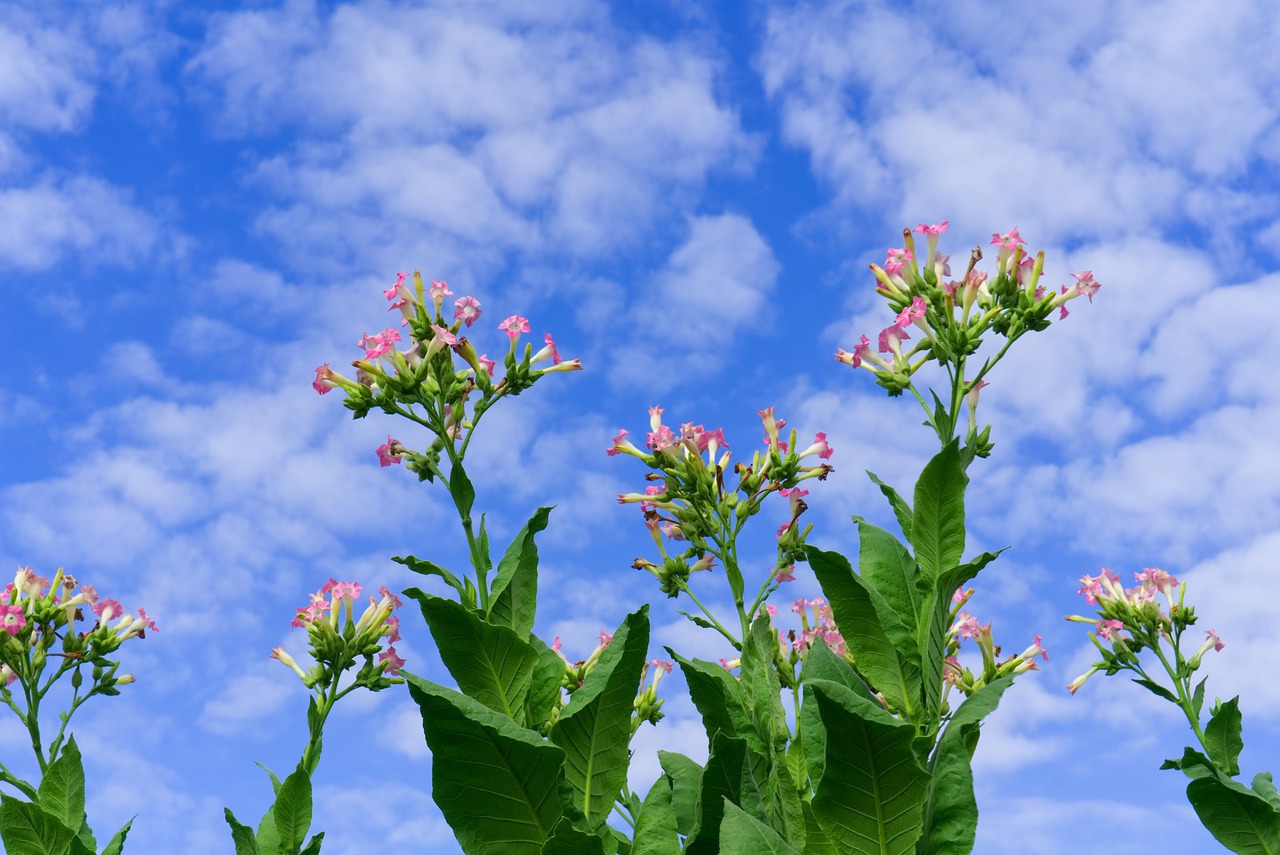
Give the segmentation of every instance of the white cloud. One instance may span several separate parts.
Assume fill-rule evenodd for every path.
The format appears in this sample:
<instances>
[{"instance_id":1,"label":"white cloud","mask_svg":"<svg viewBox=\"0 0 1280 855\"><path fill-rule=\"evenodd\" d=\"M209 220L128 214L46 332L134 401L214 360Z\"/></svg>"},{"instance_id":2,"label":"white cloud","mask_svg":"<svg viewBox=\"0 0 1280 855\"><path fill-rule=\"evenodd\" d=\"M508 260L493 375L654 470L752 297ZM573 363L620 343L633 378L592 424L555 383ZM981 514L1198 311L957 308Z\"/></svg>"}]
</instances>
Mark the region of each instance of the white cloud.
<instances>
[{"instance_id":1,"label":"white cloud","mask_svg":"<svg viewBox=\"0 0 1280 855\"><path fill-rule=\"evenodd\" d=\"M69 131L80 123L91 108L95 93L91 80L94 63L91 54L84 51L82 42L63 27L37 25L31 17L19 12L12 12L0 20L0 116L10 128L17 126L41 130Z\"/></svg>"},{"instance_id":2,"label":"white cloud","mask_svg":"<svg viewBox=\"0 0 1280 855\"><path fill-rule=\"evenodd\" d=\"M579 4L533 15L528 11L469 7L399 10L373 3L342 7L326 17L304 2L273 11L236 13L215 19L209 40L187 69L216 94L229 131L249 135L292 123L328 142L299 142L294 149L262 162L257 179L293 200L264 213L259 225L295 249L367 253L369 246L423 246L448 254L453 241L537 253L548 247L592 256L629 246L657 224L660 212L690 206L709 170L739 165L750 150L734 112L716 101L714 65L685 44L664 44L612 28L602 6ZM342 219L340 229L321 227Z\"/></svg>"},{"instance_id":3,"label":"white cloud","mask_svg":"<svg viewBox=\"0 0 1280 855\"><path fill-rule=\"evenodd\" d=\"M256 664L221 687L220 695L205 702L198 720L199 726L220 735L233 736L244 731L282 709L298 692L300 684L294 680L291 671L287 680L280 663L273 660Z\"/></svg>"}]
</instances>

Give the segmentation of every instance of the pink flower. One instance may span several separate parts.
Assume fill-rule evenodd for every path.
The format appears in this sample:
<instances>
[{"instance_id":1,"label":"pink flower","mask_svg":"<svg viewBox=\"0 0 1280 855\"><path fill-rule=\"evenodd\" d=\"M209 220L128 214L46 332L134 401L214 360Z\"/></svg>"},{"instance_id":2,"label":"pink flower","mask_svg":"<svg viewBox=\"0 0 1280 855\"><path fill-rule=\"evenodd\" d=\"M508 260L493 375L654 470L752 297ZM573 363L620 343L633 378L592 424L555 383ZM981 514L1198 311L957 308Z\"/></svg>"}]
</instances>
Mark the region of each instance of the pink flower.
<instances>
[{"instance_id":1,"label":"pink flower","mask_svg":"<svg viewBox=\"0 0 1280 855\"><path fill-rule=\"evenodd\" d=\"M1208 639L1207 643L1211 644L1216 652L1220 652L1224 648L1224 643L1213 629L1205 631Z\"/></svg>"},{"instance_id":2,"label":"pink flower","mask_svg":"<svg viewBox=\"0 0 1280 855\"><path fill-rule=\"evenodd\" d=\"M404 660L398 656L393 646L389 646L378 655L379 661L386 663L383 673L394 675L398 674L401 668L406 664Z\"/></svg>"},{"instance_id":3,"label":"pink flower","mask_svg":"<svg viewBox=\"0 0 1280 855\"><path fill-rule=\"evenodd\" d=\"M938 224L928 225L922 223L913 229L914 233L924 234L928 236L935 237L946 231L950 222L945 220Z\"/></svg>"},{"instance_id":4,"label":"pink flower","mask_svg":"<svg viewBox=\"0 0 1280 855\"><path fill-rule=\"evenodd\" d=\"M357 344L366 350L366 359L375 359L381 357L393 349L395 343L401 341L400 333L392 328L387 328L373 337L366 333Z\"/></svg>"},{"instance_id":5,"label":"pink flower","mask_svg":"<svg viewBox=\"0 0 1280 855\"><path fill-rule=\"evenodd\" d=\"M397 440L388 435L387 442L377 448L376 451L381 467L385 467L402 462L402 447Z\"/></svg>"},{"instance_id":6,"label":"pink flower","mask_svg":"<svg viewBox=\"0 0 1280 855\"><path fill-rule=\"evenodd\" d=\"M158 628L153 620L148 617L142 607L138 607L138 611L139 617L134 625L141 624L137 631L138 635L144 631L149 630L153 632L158 632Z\"/></svg>"},{"instance_id":7,"label":"pink flower","mask_svg":"<svg viewBox=\"0 0 1280 855\"><path fill-rule=\"evenodd\" d=\"M338 375L330 369L328 363L325 363L315 369L315 378L312 385L316 392L321 395L327 394L330 390L339 386L334 380Z\"/></svg>"},{"instance_id":8,"label":"pink flower","mask_svg":"<svg viewBox=\"0 0 1280 855\"><path fill-rule=\"evenodd\" d=\"M1122 621L1111 619L1102 619L1097 622L1096 629L1099 636L1106 640L1111 641L1118 633L1125 628Z\"/></svg>"},{"instance_id":9,"label":"pink flower","mask_svg":"<svg viewBox=\"0 0 1280 855\"><path fill-rule=\"evenodd\" d=\"M526 333L530 331L528 319L516 315L512 315L498 325L497 329L506 332L513 343L520 333Z\"/></svg>"},{"instance_id":10,"label":"pink flower","mask_svg":"<svg viewBox=\"0 0 1280 855\"><path fill-rule=\"evenodd\" d=\"M496 361L488 358L486 354L481 354L477 360L480 365L487 374L492 375L495 367L496 367Z\"/></svg>"},{"instance_id":11,"label":"pink flower","mask_svg":"<svg viewBox=\"0 0 1280 855\"><path fill-rule=\"evenodd\" d=\"M907 340L911 338L904 329L895 323L880 332L878 345L880 353L894 353L896 356L900 351L900 341Z\"/></svg>"},{"instance_id":12,"label":"pink flower","mask_svg":"<svg viewBox=\"0 0 1280 855\"><path fill-rule=\"evenodd\" d=\"M833 454L833 448L828 444L826 432L819 432L815 434L814 443L803 451L799 453L798 458L801 459L815 454L821 459L825 460L830 459Z\"/></svg>"},{"instance_id":13,"label":"pink flower","mask_svg":"<svg viewBox=\"0 0 1280 855\"><path fill-rule=\"evenodd\" d=\"M407 273L397 273L397 281L388 289L384 290L384 297L389 301L394 299L404 285L404 280L410 275ZM400 295L403 299L407 299L405 294Z\"/></svg>"},{"instance_id":14,"label":"pink flower","mask_svg":"<svg viewBox=\"0 0 1280 855\"><path fill-rule=\"evenodd\" d=\"M795 577L794 574L795 568L794 564L784 567L776 568L775 575L775 582L780 583L794 581Z\"/></svg>"},{"instance_id":15,"label":"pink flower","mask_svg":"<svg viewBox=\"0 0 1280 855\"><path fill-rule=\"evenodd\" d=\"M549 357L552 359L553 365L559 364L562 360L554 342L551 334L547 333L544 338L545 346L534 355L530 360L531 364L544 360Z\"/></svg>"},{"instance_id":16,"label":"pink flower","mask_svg":"<svg viewBox=\"0 0 1280 855\"><path fill-rule=\"evenodd\" d=\"M624 439L628 434L627 430L621 429L617 435L612 440L612 444L606 452L607 456L614 456L625 451L629 453L638 454L639 450L629 441Z\"/></svg>"},{"instance_id":17,"label":"pink flower","mask_svg":"<svg viewBox=\"0 0 1280 855\"><path fill-rule=\"evenodd\" d=\"M445 296L452 296L453 292L448 287L446 282L439 280L431 280L428 293L433 302L438 306L442 303Z\"/></svg>"},{"instance_id":18,"label":"pink flower","mask_svg":"<svg viewBox=\"0 0 1280 855\"><path fill-rule=\"evenodd\" d=\"M1096 282L1091 271L1084 271L1072 275L1077 281L1076 287L1081 294L1085 294L1089 298L1090 302L1101 286L1100 283Z\"/></svg>"},{"instance_id":19,"label":"pink flower","mask_svg":"<svg viewBox=\"0 0 1280 855\"><path fill-rule=\"evenodd\" d=\"M962 611L957 617L957 621L952 628L952 632L956 634L960 639L968 639L975 638L981 629L977 619L966 611Z\"/></svg>"},{"instance_id":20,"label":"pink flower","mask_svg":"<svg viewBox=\"0 0 1280 855\"><path fill-rule=\"evenodd\" d=\"M23 607L16 605L0 605L0 626L9 636L15 636L27 625Z\"/></svg>"},{"instance_id":21,"label":"pink flower","mask_svg":"<svg viewBox=\"0 0 1280 855\"><path fill-rule=\"evenodd\" d=\"M457 337L446 328L438 325L432 324L430 328L433 334L433 343L439 342L444 345L453 346L457 344Z\"/></svg>"},{"instance_id":22,"label":"pink flower","mask_svg":"<svg viewBox=\"0 0 1280 855\"><path fill-rule=\"evenodd\" d=\"M993 233L991 245L998 245L1003 249L1013 250L1018 245L1027 243L1020 236L1016 227L1003 235L997 233Z\"/></svg>"},{"instance_id":23,"label":"pink flower","mask_svg":"<svg viewBox=\"0 0 1280 855\"><path fill-rule=\"evenodd\" d=\"M482 313L479 302L473 296L465 296L455 301L454 319L463 321L468 328L480 317Z\"/></svg>"},{"instance_id":24,"label":"pink flower","mask_svg":"<svg viewBox=\"0 0 1280 855\"><path fill-rule=\"evenodd\" d=\"M123 608L119 602L109 598L101 600L93 606L94 613L98 615L100 624L104 626L112 619L124 613Z\"/></svg>"}]
</instances>

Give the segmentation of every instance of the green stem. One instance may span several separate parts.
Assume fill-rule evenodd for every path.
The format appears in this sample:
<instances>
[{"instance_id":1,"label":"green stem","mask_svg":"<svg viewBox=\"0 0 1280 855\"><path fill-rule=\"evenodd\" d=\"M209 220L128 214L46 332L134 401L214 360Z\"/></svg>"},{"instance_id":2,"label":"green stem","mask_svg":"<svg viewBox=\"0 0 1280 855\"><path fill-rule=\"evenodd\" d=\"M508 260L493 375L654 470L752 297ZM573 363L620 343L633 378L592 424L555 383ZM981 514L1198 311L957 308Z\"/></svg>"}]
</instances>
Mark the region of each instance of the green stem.
<instances>
[{"instance_id":1,"label":"green stem","mask_svg":"<svg viewBox=\"0 0 1280 855\"><path fill-rule=\"evenodd\" d=\"M738 651L742 651L742 643L737 639L717 620L715 616L697 597L688 585L686 580L679 580L680 590L687 594L690 598L712 624L714 628L722 634Z\"/></svg>"},{"instance_id":2,"label":"green stem","mask_svg":"<svg viewBox=\"0 0 1280 855\"><path fill-rule=\"evenodd\" d=\"M36 801L38 794L37 789L27 782L20 779L15 776L5 767L3 763L0 763L0 783L7 783L13 786L22 792L32 802Z\"/></svg>"},{"instance_id":3,"label":"green stem","mask_svg":"<svg viewBox=\"0 0 1280 855\"><path fill-rule=\"evenodd\" d=\"M1171 666L1161 647L1157 644L1151 644L1152 649L1171 678L1178 697L1178 702L1202 747L1208 755L1205 735L1194 710L1191 696L1189 690L1189 679L1179 677L1177 668ZM1176 658L1181 659L1178 643L1179 639L1173 641Z\"/></svg>"}]
</instances>

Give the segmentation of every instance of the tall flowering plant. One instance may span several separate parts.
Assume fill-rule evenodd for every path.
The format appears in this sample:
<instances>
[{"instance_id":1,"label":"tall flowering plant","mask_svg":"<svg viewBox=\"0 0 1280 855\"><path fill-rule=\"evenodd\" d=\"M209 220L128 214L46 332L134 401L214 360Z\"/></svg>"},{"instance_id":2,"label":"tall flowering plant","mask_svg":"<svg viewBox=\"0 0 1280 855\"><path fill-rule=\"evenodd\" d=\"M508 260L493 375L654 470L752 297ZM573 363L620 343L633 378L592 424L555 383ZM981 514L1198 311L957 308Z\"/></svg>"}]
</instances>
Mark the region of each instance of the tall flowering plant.
<instances>
[{"instance_id":1,"label":"tall flowering plant","mask_svg":"<svg viewBox=\"0 0 1280 855\"><path fill-rule=\"evenodd\" d=\"M1101 658L1067 687L1073 695L1095 674L1134 673L1133 682L1178 707L1188 723L1199 748L1186 747L1181 757L1167 760L1160 768L1180 770L1190 778L1186 795L1205 828L1226 848L1240 855L1260 855L1280 851L1280 797L1270 772L1257 773L1250 787L1234 779L1240 774L1239 755L1243 748L1239 695L1225 702L1217 698L1204 719L1207 677L1193 682L1208 653L1222 650L1224 642L1212 628L1204 632L1202 640L1189 640L1184 650L1184 636L1198 621L1193 607L1185 602L1186 585L1159 568L1146 568L1135 574L1136 585L1125 588L1119 576L1105 568L1096 576L1082 576L1079 593L1095 611L1092 616L1070 615L1067 620L1093 626L1089 636Z\"/></svg>"},{"instance_id":2,"label":"tall flowering plant","mask_svg":"<svg viewBox=\"0 0 1280 855\"><path fill-rule=\"evenodd\" d=\"M383 293L401 317L405 334L394 328L360 338L365 357L355 361L352 379L321 365L312 384L320 395L338 387L356 418L376 409L408 421L426 434L426 445L390 437L376 452L383 467L402 463L423 481L444 484L454 504L471 563L470 572L456 573L434 562L408 555L394 559L417 573L440 578L457 597L441 597L413 587L403 593L417 602L443 662L458 686L455 690L403 671L411 695L421 709L425 736L433 756L434 798L465 851L516 853L614 851L631 840L605 823L616 803L632 799L626 787L630 740L641 722L661 719L657 685L671 663L645 663L650 631L646 607L627 616L584 660L568 661L557 639L550 645L534 634L538 578L536 534L546 528L551 508L538 508L494 565L484 515L475 513L475 491L464 468L470 442L483 416L501 400L521 394L547 376L581 369L579 359L563 360L549 332L538 350L520 340L532 330L528 319L512 314L496 326L506 345L500 362L481 353L464 334L483 316L479 302L469 295L452 301L452 317L445 317L449 286L441 280L425 282L418 272L402 275ZM653 681L644 685L651 664Z\"/></svg>"},{"instance_id":3,"label":"tall flowering plant","mask_svg":"<svg viewBox=\"0 0 1280 855\"><path fill-rule=\"evenodd\" d=\"M25 781L0 762L0 782L16 788L26 800L0 794L0 839L9 853L45 852L96 853L98 848L84 812L85 779L80 752L68 728L71 718L89 698L119 695L120 688L134 682L133 674L117 674L120 663L114 657L123 644L158 630L143 608L130 614L114 599L100 597L93 586L81 583L60 568L50 580L23 566L0 594L0 700L15 714L28 733L40 774L38 785ZM60 726L46 748L41 729L41 705L65 675L72 689L68 707L59 713ZM132 820L114 835L102 853L116 855L122 851Z\"/></svg>"},{"instance_id":4,"label":"tall flowering plant","mask_svg":"<svg viewBox=\"0 0 1280 855\"><path fill-rule=\"evenodd\" d=\"M676 654L707 730L710 754L705 768L680 755L661 754L664 772L635 821L639 847L649 804L672 806L678 820L643 840L659 851L722 851L881 853L968 853L973 847L977 816L970 765L982 722L1014 679L1047 657L1038 636L1019 653L1003 658L990 629L965 609L975 589L965 587L998 553L965 558L964 497L971 461L991 454L990 427L977 423L979 392L1015 340L1068 316L1067 302L1101 287L1087 271L1054 291L1043 284L1044 254L1029 255L1017 230L992 236L998 250L994 272L977 270L983 252L975 248L960 279L952 280L949 257L936 251L945 223L915 229L927 239L922 257L908 229L902 247L888 250L885 265L871 265L877 291L896 315L874 343L866 336L836 360L871 372L892 397L908 392L920 403L942 449L924 468L910 503L874 475L870 476L888 499L905 541L859 518L858 570L845 556L807 545L802 480L827 477L831 450L824 434L799 453L794 432L783 442L772 409L761 411L765 449L732 467L725 436L687 423L677 432L660 424L662 411L654 407L644 450L618 435L608 453L631 455L649 467L647 490L619 497L641 507L661 560L637 559L670 598L687 597L698 612L687 617L726 638L741 655L720 665ZM773 567L748 574L736 537L772 492L788 500ZM807 559L826 596L792 603L804 628L782 634L773 624L778 610L767 600ZM726 618L711 612L692 580L721 565L736 613ZM932 361L944 370L949 383L928 400L916 385L917 371ZM969 668L958 657L966 640L977 647L982 662ZM784 690L791 693L794 713L787 717L779 699ZM995 352L979 351L986 336L1001 341Z\"/></svg>"},{"instance_id":5,"label":"tall flowering plant","mask_svg":"<svg viewBox=\"0 0 1280 855\"><path fill-rule=\"evenodd\" d=\"M396 676L404 663L392 646L399 640L399 620L391 613L403 603L383 585L379 598L370 597L358 620L353 612L363 589L357 582L330 580L309 598L308 605L298 609L292 628L306 628L313 666L306 672L283 647L274 648L270 656L292 670L312 693L307 714L309 738L296 769L282 780L264 765L276 797L255 830L239 822L229 808L224 811L238 855L319 855L325 833L319 832L307 840L312 818L312 778L320 761L324 723L337 701L361 687L376 693L405 681ZM347 675L354 669L354 678Z\"/></svg>"}]
</instances>

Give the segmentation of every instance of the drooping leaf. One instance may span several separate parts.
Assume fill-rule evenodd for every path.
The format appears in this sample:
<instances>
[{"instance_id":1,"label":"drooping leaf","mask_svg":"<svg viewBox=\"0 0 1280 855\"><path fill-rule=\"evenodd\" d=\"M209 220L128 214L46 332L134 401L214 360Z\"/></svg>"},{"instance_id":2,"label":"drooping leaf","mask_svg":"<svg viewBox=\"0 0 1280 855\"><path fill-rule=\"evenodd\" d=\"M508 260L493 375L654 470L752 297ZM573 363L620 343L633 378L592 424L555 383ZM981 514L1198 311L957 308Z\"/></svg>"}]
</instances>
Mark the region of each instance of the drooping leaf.
<instances>
[{"instance_id":1,"label":"drooping leaf","mask_svg":"<svg viewBox=\"0 0 1280 855\"><path fill-rule=\"evenodd\" d=\"M229 808L224 808L225 819L230 827L235 847L235 855L260 855L260 851L252 829L240 823ZM122 838L121 843L123 843L123 836L127 831L128 825L116 836Z\"/></svg>"},{"instance_id":2,"label":"drooping leaf","mask_svg":"<svg viewBox=\"0 0 1280 855\"><path fill-rule=\"evenodd\" d=\"M770 826L753 817L734 804L726 801L723 810L723 817L720 827L720 852L724 855L800 855L790 844Z\"/></svg>"},{"instance_id":3,"label":"drooping leaf","mask_svg":"<svg viewBox=\"0 0 1280 855\"><path fill-rule=\"evenodd\" d=\"M532 629L535 618L538 576L538 552L534 536L547 527L551 507L540 507L518 532L499 563L493 585L488 618L490 623L511 627L521 639L526 639Z\"/></svg>"},{"instance_id":4,"label":"drooping leaf","mask_svg":"<svg viewBox=\"0 0 1280 855\"><path fill-rule=\"evenodd\" d=\"M631 717L649 641L648 605L625 618L601 656L595 669L572 696L551 730L550 738L566 752L565 777L575 790L577 803L593 828L604 822L618 793L625 782L629 758L628 744L631 734Z\"/></svg>"},{"instance_id":5,"label":"drooping leaf","mask_svg":"<svg viewBox=\"0 0 1280 855\"><path fill-rule=\"evenodd\" d=\"M691 699L701 716L708 736L708 746L717 732L758 740L753 727L750 713L739 681L720 664L698 659L686 659L668 646L667 651L680 666L689 688ZM763 744L755 746L762 751Z\"/></svg>"},{"instance_id":6,"label":"drooping leaf","mask_svg":"<svg viewBox=\"0 0 1280 855\"><path fill-rule=\"evenodd\" d=\"M1239 695L1219 705L1204 730L1206 747L1210 758L1216 766L1229 776L1239 775L1238 757L1243 747L1241 714L1239 710Z\"/></svg>"},{"instance_id":7,"label":"drooping leaf","mask_svg":"<svg viewBox=\"0 0 1280 855\"><path fill-rule=\"evenodd\" d=\"M914 726L895 719L878 706L839 684L816 680L805 684L805 705L814 704L824 735L824 767L812 800L812 810L827 839L841 855L907 855L914 852L919 837L929 775L920 767L912 746ZM811 734L805 733L809 745Z\"/></svg>"},{"instance_id":8,"label":"drooping leaf","mask_svg":"<svg viewBox=\"0 0 1280 855\"><path fill-rule=\"evenodd\" d=\"M963 467L957 441L953 440L932 458L921 473L915 488L911 540L919 564L926 580L935 580L945 571L957 565L963 553L965 541L965 518L964 495L968 479Z\"/></svg>"},{"instance_id":9,"label":"drooping leaf","mask_svg":"<svg viewBox=\"0 0 1280 855\"><path fill-rule=\"evenodd\" d=\"M432 595L410 587L404 594L418 601L423 616L437 645L441 659L463 693L518 723L525 723L525 706L539 659L537 651L509 627L490 624L460 603Z\"/></svg>"},{"instance_id":10,"label":"drooping leaf","mask_svg":"<svg viewBox=\"0 0 1280 855\"><path fill-rule=\"evenodd\" d=\"M1159 768L1163 770L1173 769L1182 771L1190 778L1195 779L1215 774L1215 770L1209 758L1187 746L1182 757L1164 761Z\"/></svg>"},{"instance_id":11,"label":"drooping leaf","mask_svg":"<svg viewBox=\"0 0 1280 855\"><path fill-rule=\"evenodd\" d=\"M419 559L413 556L394 556L392 560L405 566L414 572L424 575L435 575L441 578L463 597L466 588L462 581L448 570L432 562Z\"/></svg>"},{"instance_id":12,"label":"drooping leaf","mask_svg":"<svg viewBox=\"0 0 1280 855\"><path fill-rule=\"evenodd\" d=\"M433 756L433 797L466 852L501 852L513 855L537 855L563 813L557 789L565 754L561 748L471 698L403 671L411 696L421 709L426 739Z\"/></svg>"},{"instance_id":13,"label":"drooping leaf","mask_svg":"<svg viewBox=\"0 0 1280 855\"><path fill-rule=\"evenodd\" d=\"M906 541L911 542L912 534L913 514L911 509L904 499L899 495L895 489L882 481L873 473L868 470L866 472L872 482L876 484L889 501ZM859 518L855 518L855 522L859 522Z\"/></svg>"},{"instance_id":14,"label":"drooping leaf","mask_svg":"<svg viewBox=\"0 0 1280 855\"><path fill-rule=\"evenodd\" d=\"M658 778L647 793L636 821L634 832L632 855L678 855L681 851L676 811L672 803L673 791L672 777L665 774Z\"/></svg>"},{"instance_id":15,"label":"drooping leaf","mask_svg":"<svg viewBox=\"0 0 1280 855\"><path fill-rule=\"evenodd\" d=\"M919 718L921 691L920 655L915 637L910 633L897 615L879 594L854 572L847 559L839 553L824 551L811 546L806 550L810 564L832 609L838 627L859 672L886 698L893 709L902 712L914 722Z\"/></svg>"},{"instance_id":16,"label":"drooping leaf","mask_svg":"<svg viewBox=\"0 0 1280 855\"><path fill-rule=\"evenodd\" d=\"M299 767L283 780L272 811L275 827L279 837L279 846L291 854L300 847L310 828L312 817L312 788L310 777L304 768Z\"/></svg>"},{"instance_id":17,"label":"drooping leaf","mask_svg":"<svg viewBox=\"0 0 1280 855\"><path fill-rule=\"evenodd\" d=\"M1280 855L1280 813L1261 795L1220 773L1191 780L1187 789L1187 796L1201 822L1214 838L1237 855Z\"/></svg>"},{"instance_id":18,"label":"drooping leaf","mask_svg":"<svg viewBox=\"0 0 1280 855\"><path fill-rule=\"evenodd\" d=\"M690 835L696 826L698 801L704 768L691 759L681 754L659 750L658 754L660 765L671 782L671 805L676 818L677 829L680 835Z\"/></svg>"}]
</instances>

